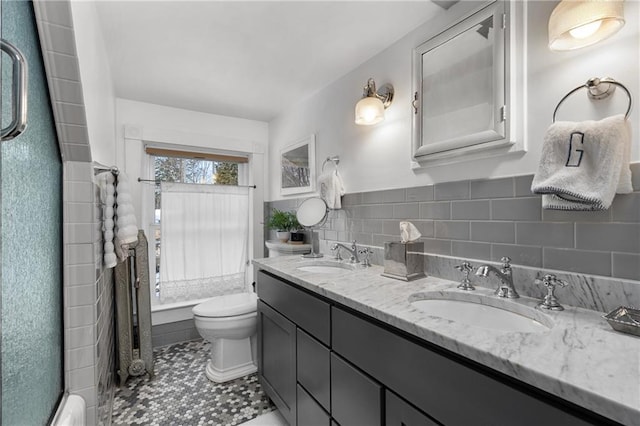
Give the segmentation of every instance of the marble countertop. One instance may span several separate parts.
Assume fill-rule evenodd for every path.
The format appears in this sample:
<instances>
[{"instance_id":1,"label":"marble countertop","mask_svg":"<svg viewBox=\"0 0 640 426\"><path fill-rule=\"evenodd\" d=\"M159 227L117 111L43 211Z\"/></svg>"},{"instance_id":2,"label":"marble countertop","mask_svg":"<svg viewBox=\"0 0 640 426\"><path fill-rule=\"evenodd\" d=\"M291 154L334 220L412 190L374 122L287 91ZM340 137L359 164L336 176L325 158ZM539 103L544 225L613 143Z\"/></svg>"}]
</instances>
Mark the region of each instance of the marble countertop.
<instances>
[{"instance_id":1,"label":"marble countertop","mask_svg":"<svg viewBox=\"0 0 640 426\"><path fill-rule=\"evenodd\" d=\"M326 258L317 260L303 259L298 255L253 260L259 268L279 276L298 285L418 337L487 366L557 396L626 425L640 425L640 338L614 331L602 317L602 313L579 308L566 307L564 311L552 311L541 313L554 323L550 330L540 333L503 332L471 326L428 315L414 307L408 298L415 293L436 291L459 292L456 282L430 277L408 282L382 277L383 267L377 266L354 270L343 269L336 273L327 274L299 271L298 266L327 262ZM504 301L534 307L537 303L537 299L522 298ZM491 295L492 290L477 286L476 294Z\"/></svg>"}]
</instances>

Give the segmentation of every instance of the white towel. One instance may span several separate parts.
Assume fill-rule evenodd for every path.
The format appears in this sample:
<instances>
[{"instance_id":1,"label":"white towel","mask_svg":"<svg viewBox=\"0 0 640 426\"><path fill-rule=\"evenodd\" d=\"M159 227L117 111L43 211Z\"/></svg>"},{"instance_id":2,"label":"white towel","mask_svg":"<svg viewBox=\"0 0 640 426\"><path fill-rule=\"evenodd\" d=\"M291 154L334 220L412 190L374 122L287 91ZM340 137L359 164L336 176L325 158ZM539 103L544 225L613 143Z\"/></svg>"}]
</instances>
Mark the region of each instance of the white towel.
<instances>
[{"instance_id":1,"label":"white towel","mask_svg":"<svg viewBox=\"0 0 640 426\"><path fill-rule=\"evenodd\" d=\"M102 226L104 244L103 255L103 260L105 268L112 268L116 266L117 262L113 240L114 236L114 207L115 199L114 195L115 191L114 183L115 179L111 172L104 172L97 175L95 179L100 191L100 197L102 208L102 217L103 221Z\"/></svg>"},{"instance_id":2,"label":"white towel","mask_svg":"<svg viewBox=\"0 0 640 426\"><path fill-rule=\"evenodd\" d=\"M332 171L323 172L318 179L318 184L321 198L325 201L329 209L341 209L341 198L345 192L342 179L338 171L336 170L330 170Z\"/></svg>"},{"instance_id":3,"label":"white towel","mask_svg":"<svg viewBox=\"0 0 640 426\"><path fill-rule=\"evenodd\" d=\"M540 164L533 180L531 189L533 193L543 194L543 208L562 210L605 210L609 208L616 193L632 193L631 173L629 167L631 140L630 125L623 115L617 115L598 121L568 122L557 122L552 124L546 132L543 144Z\"/></svg>"},{"instance_id":4,"label":"white towel","mask_svg":"<svg viewBox=\"0 0 640 426\"><path fill-rule=\"evenodd\" d=\"M137 242L138 228L131 196L129 188L129 183L127 175L121 171L118 175L116 189L116 221L115 225L116 229L115 233L116 239L115 250L120 260L124 261L128 256L128 250L130 245Z\"/></svg>"}]
</instances>

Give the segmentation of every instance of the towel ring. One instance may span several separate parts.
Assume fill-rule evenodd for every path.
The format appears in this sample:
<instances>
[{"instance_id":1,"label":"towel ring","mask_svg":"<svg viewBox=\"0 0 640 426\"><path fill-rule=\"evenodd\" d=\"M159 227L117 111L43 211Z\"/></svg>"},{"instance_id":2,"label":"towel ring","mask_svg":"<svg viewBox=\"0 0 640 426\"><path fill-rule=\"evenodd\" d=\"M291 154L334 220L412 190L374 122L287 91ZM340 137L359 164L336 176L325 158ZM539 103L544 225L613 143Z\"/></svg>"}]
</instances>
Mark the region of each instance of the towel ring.
<instances>
[{"instance_id":1,"label":"towel ring","mask_svg":"<svg viewBox=\"0 0 640 426\"><path fill-rule=\"evenodd\" d=\"M632 95L625 85L611 78L606 78L591 78L586 83L575 88L566 94L558 103L553 113L553 121L555 124L558 109L567 98L574 93L583 88L587 88L589 98L596 100L604 99L611 95L614 91L616 86L621 87L627 94L629 101L625 116L625 120L629 118L632 105ZM599 86L603 84L603 88Z\"/></svg>"},{"instance_id":2,"label":"towel ring","mask_svg":"<svg viewBox=\"0 0 640 426\"><path fill-rule=\"evenodd\" d=\"M340 161L339 156L334 156L332 157L327 157L326 160L324 160L322 167L322 172L324 171L325 165L329 162L333 163L334 166L337 171L337 167Z\"/></svg>"}]
</instances>

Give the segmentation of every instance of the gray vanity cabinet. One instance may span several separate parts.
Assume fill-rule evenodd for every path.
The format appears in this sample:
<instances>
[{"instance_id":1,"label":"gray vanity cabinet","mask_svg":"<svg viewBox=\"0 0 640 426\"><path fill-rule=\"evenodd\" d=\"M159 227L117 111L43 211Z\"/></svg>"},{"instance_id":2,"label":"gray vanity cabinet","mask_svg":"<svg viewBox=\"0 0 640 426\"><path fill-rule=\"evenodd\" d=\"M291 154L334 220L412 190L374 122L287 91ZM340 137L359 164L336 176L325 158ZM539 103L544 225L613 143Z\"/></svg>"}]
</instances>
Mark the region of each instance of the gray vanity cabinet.
<instances>
[{"instance_id":1,"label":"gray vanity cabinet","mask_svg":"<svg viewBox=\"0 0 640 426\"><path fill-rule=\"evenodd\" d=\"M382 419L383 389L381 385L364 374L332 352L331 357L331 416L342 426L382 426Z\"/></svg>"},{"instance_id":2,"label":"gray vanity cabinet","mask_svg":"<svg viewBox=\"0 0 640 426\"><path fill-rule=\"evenodd\" d=\"M259 379L266 393L274 402L290 425L364 426L501 425L535 426L544 425L578 426L612 424L605 419L448 351L296 286L263 271L259 271L257 283L258 297L258 355Z\"/></svg>"},{"instance_id":3,"label":"gray vanity cabinet","mask_svg":"<svg viewBox=\"0 0 640 426\"><path fill-rule=\"evenodd\" d=\"M330 310L330 304L308 293L294 287L275 277L260 270L257 281L259 326L258 331L258 377L266 393L273 401L290 425L330 425ZM275 362L271 370L262 368L261 364L268 368L270 359ZM279 326L271 326L269 322L276 318ZM278 371L282 371L282 377L274 378Z\"/></svg>"},{"instance_id":4,"label":"gray vanity cabinet","mask_svg":"<svg viewBox=\"0 0 640 426\"><path fill-rule=\"evenodd\" d=\"M445 425L504 425L533 426L546 425L581 426L593 424L575 416L551 403L535 397L464 364L434 349L430 349L368 320L335 307L332 310L332 349L345 358L439 422Z\"/></svg>"},{"instance_id":5,"label":"gray vanity cabinet","mask_svg":"<svg viewBox=\"0 0 640 426\"><path fill-rule=\"evenodd\" d=\"M330 426L331 419L329 415L299 383L297 386L297 424L303 426Z\"/></svg>"},{"instance_id":6,"label":"gray vanity cabinet","mask_svg":"<svg viewBox=\"0 0 640 426\"><path fill-rule=\"evenodd\" d=\"M327 411L330 411L330 350L321 343L299 328L297 331L297 380L318 403L323 408Z\"/></svg>"},{"instance_id":7,"label":"gray vanity cabinet","mask_svg":"<svg viewBox=\"0 0 640 426\"><path fill-rule=\"evenodd\" d=\"M385 406L386 410L385 421L385 426L440 426L436 422L388 390L385 390Z\"/></svg>"},{"instance_id":8,"label":"gray vanity cabinet","mask_svg":"<svg viewBox=\"0 0 640 426\"><path fill-rule=\"evenodd\" d=\"M295 324L261 301L258 301L258 366L260 382L264 389L290 425L294 425L296 417L296 330Z\"/></svg>"}]
</instances>

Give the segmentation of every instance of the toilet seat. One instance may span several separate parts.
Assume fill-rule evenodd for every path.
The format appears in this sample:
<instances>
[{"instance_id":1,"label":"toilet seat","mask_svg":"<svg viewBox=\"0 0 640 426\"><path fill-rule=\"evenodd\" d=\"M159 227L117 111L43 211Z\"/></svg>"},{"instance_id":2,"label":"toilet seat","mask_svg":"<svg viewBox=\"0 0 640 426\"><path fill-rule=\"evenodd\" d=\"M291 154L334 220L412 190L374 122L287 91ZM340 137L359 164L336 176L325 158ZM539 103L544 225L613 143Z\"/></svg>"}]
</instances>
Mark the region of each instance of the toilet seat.
<instances>
[{"instance_id":1,"label":"toilet seat","mask_svg":"<svg viewBox=\"0 0 640 426\"><path fill-rule=\"evenodd\" d=\"M198 305L193 308L193 314L200 317L219 318L237 316L256 312L257 308L257 295L254 293L241 293L219 296L214 297Z\"/></svg>"}]
</instances>

